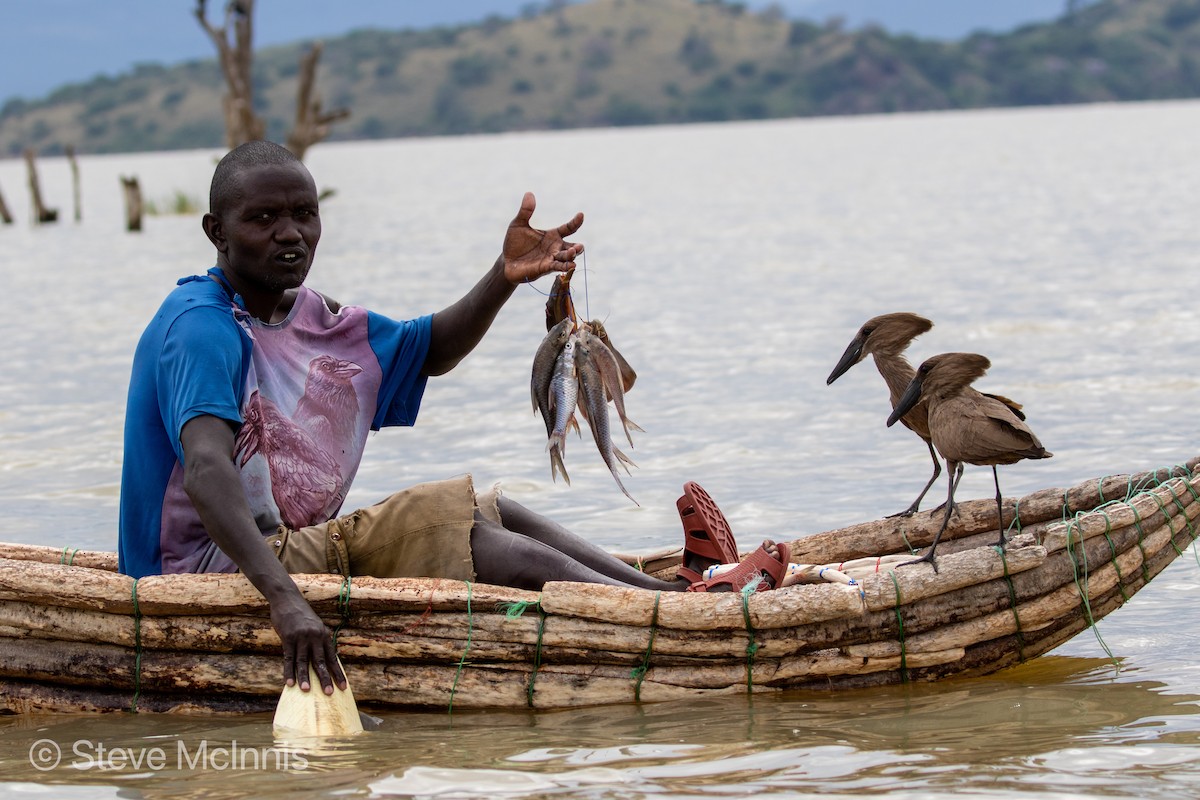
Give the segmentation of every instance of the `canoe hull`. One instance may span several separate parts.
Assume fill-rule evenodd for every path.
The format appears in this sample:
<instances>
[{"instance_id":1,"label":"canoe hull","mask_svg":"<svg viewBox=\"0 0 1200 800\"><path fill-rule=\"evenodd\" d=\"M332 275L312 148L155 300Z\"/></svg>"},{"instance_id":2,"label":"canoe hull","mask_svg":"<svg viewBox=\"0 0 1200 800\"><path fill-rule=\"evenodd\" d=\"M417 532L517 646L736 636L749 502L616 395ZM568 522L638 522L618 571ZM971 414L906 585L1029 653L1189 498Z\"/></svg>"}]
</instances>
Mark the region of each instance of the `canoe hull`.
<instances>
[{"instance_id":1,"label":"canoe hull","mask_svg":"<svg viewBox=\"0 0 1200 800\"><path fill-rule=\"evenodd\" d=\"M938 572L924 564L895 569L896 557L928 544L941 521L940 512L883 520L802 538L793 543L793 560L824 566L840 580L811 582L748 596L668 593L554 582L539 593L445 580L294 576L305 597L337 633L338 649L359 703L363 708L556 708L793 689L838 690L990 673L1049 652L1125 603L1195 540L1200 484L1194 461L1173 470L1100 478L1066 490L1043 490L1007 504L1003 524L1014 533L1003 553L993 545L998 537L994 500L965 501L939 547ZM172 575L133 579L116 573L114 554L0 544L0 708L11 713L136 711L157 713L234 714L273 710L281 688L281 662L266 603L242 575ZM679 553L642 561L646 570L669 577L679 563Z\"/></svg>"}]
</instances>

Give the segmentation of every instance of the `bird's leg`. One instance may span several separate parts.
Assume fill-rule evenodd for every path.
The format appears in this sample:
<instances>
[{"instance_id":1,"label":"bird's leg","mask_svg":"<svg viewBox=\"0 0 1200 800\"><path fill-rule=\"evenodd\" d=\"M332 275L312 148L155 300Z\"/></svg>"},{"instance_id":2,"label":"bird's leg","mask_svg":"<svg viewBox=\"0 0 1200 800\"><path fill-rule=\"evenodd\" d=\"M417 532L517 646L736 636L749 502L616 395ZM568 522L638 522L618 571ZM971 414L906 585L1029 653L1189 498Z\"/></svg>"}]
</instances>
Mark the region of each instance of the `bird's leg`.
<instances>
[{"instance_id":1,"label":"bird's leg","mask_svg":"<svg viewBox=\"0 0 1200 800\"><path fill-rule=\"evenodd\" d=\"M956 468L952 471L953 477L953 488L951 494L951 498L956 490L964 471L964 466L962 462L958 462ZM957 513L957 504L950 500L951 513ZM931 511L935 512L943 509L947 506L944 502Z\"/></svg>"},{"instance_id":2,"label":"bird's leg","mask_svg":"<svg viewBox=\"0 0 1200 800\"><path fill-rule=\"evenodd\" d=\"M931 442L927 442L933 463L934 471L932 475L921 492L907 509L896 514L890 515L888 518L912 516L918 509L921 502L941 473L941 465L940 460Z\"/></svg>"},{"instance_id":3,"label":"bird's leg","mask_svg":"<svg viewBox=\"0 0 1200 800\"><path fill-rule=\"evenodd\" d=\"M955 475L961 465L960 463L947 461L947 467L949 471L949 491L947 500L943 505L946 510L942 523L927 553L922 557L902 563L898 566L903 566L925 562L929 563L937 574L938 570L934 555L936 547L948 525L951 516L955 508L953 498L957 483Z\"/></svg>"},{"instance_id":4,"label":"bird's leg","mask_svg":"<svg viewBox=\"0 0 1200 800\"><path fill-rule=\"evenodd\" d=\"M998 512L999 526L999 540L997 546L1002 549L1006 542L1005 529L1003 517L1002 501L1001 494L998 482L998 474L996 465L993 465L993 471L996 490L996 500Z\"/></svg>"}]
</instances>

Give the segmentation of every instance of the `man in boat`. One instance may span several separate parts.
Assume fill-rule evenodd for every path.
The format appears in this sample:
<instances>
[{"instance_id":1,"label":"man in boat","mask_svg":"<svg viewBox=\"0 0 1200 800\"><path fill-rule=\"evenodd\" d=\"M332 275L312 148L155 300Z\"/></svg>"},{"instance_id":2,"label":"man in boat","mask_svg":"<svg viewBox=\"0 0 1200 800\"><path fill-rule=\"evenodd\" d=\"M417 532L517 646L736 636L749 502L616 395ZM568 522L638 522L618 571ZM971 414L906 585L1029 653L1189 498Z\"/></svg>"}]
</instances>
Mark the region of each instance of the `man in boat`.
<instances>
[{"instance_id":1,"label":"man in boat","mask_svg":"<svg viewBox=\"0 0 1200 800\"><path fill-rule=\"evenodd\" d=\"M530 227L535 197L527 193L504 238L501 256L459 301L434 314L400 322L356 306L344 306L304 286L321 233L316 186L305 166L283 147L259 140L233 149L215 168L203 229L217 252L217 265L205 275L182 278L146 329L135 353L126 417L119 542L120 570L137 578L150 574L242 571L269 602L273 624L283 644L285 682L307 688L310 662L326 692L344 683L329 631L305 601L288 573L326 573L388 577L435 577L535 589L554 579L664 590L739 588L737 582L706 581L698 574L707 566L739 560L729 529L712 532L715 505L691 502L688 511L709 511L689 535L681 577L671 582L652 577L493 490L477 493L469 475L402 490L377 505L338 516L371 429L414 423L428 377L451 371L478 343L518 284L571 268L584 247L564 240L582 226L582 213L551 231ZM779 585L787 548L767 543L745 560L738 578L766 576L770 586Z\"/></svg>"}]
</instances>

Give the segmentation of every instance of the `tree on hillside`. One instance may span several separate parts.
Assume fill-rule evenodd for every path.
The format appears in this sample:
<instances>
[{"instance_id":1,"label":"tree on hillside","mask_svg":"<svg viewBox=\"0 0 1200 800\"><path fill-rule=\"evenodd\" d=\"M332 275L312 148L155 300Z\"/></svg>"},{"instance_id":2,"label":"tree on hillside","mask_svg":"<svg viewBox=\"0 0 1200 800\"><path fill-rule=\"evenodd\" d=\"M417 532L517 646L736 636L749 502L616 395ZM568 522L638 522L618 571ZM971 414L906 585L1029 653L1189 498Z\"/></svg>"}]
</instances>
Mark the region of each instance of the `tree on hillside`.
<instances>
[{"instance_id":1,"label":"tree on hillside","mask_svg":"<svg viewBox=\"0 0 1200 800\"><path fill-rule=\"evenodd\" d=\"M254 109L252 72L253 52L253 20L254 0L229 0L226 5L224 22L219 28L208 21L206 0L197 0L194 12L196 19L212 40L217 50L221 69L226 82L227 92L223 99L227 147L231 149L245 142L265 138L265 123ZM301 58L295 121L292 132L288 135L286 145L301 160L310 146L327 138L332 124L351 115L348 108L322 112L320 96L315 91L316 72L323 46L318 42Z\"/></svg>"}]
</instances>

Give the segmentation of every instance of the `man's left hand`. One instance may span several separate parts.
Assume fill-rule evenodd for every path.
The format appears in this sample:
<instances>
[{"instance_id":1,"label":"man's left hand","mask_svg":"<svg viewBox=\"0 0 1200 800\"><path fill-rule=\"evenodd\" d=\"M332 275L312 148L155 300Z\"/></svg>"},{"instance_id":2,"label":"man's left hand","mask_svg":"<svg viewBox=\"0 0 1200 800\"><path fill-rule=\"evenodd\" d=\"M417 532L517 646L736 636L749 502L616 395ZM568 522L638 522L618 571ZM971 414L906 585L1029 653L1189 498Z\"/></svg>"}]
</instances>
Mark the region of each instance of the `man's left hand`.
<instances>
[{"instance_id":1,"label":"man's left hand","mask_svg":"<svg viewBox=\"0 0 1200 800\"><path fill-rule=\"evenodd\" d=\"M584 251L583 244L575 244L565 241L565 237L574 233L581 227L584 218L582 213L578 213L569 221L552 230L541 230L531 227L530 220L535 208L535 199L532 193L527 192L524 196L518 213L508 227L503 245L504 276L511 283L516 284L533 280L551 272L565 272L575 267L574 258Z\"/></svg>"}]
</instances>

